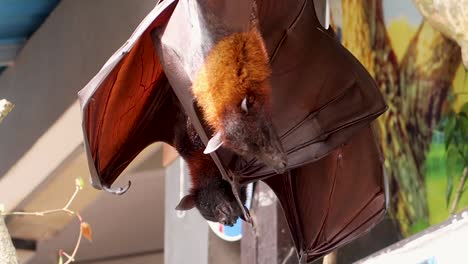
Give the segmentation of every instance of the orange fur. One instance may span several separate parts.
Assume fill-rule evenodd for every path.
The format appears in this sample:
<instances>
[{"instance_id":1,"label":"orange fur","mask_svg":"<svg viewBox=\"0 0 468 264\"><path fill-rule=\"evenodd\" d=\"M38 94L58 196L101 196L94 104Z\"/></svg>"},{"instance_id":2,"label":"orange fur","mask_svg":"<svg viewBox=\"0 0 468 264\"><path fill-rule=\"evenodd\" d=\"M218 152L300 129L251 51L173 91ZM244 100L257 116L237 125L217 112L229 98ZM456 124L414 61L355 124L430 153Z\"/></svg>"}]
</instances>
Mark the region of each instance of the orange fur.
<instances>
[{"instance_id":1,"label":"orange fur","mask_svg":"<svg viewBox=\"0 0 468 264\"><path fill-rule=\"evenodd\" d=\"M220 178L221 176L215 164L209 155L206 155L199 151L193 156L186 159L189 169L193 187L191 188L198 188L206 185L215 178Z\"/></svg>"},{"instance_id":2,"label":"orange fur","mask_svg":"<svg viewBox=\"0 0 468 264\"><path fill-rule=\"evenodd\" d=\"M192 86L192 91L204 113L204 117L210 126L217 131L222 129L220 121L227 107L239 107L243 98L249 95L253 95L259 99L266 98L270 93L268 81L271 72L267 53L260 35L255 29L251 31L233 34L223 39L215 45L207 56L204 64L198 73Z\"/></svg>"}]
</instances>

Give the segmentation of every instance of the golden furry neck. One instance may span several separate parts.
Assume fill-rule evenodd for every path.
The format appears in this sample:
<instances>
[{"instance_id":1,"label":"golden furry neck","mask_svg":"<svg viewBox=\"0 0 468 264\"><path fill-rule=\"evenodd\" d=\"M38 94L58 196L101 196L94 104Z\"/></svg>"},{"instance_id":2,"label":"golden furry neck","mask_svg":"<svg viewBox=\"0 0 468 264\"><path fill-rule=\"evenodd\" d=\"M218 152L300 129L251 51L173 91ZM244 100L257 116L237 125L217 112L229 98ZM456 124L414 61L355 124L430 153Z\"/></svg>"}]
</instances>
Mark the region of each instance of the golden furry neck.
<instances>
[{"instance_id":1,"label":"golden furry neck","mask_svg":"<svg viewBox=\"0 0 468 264\"><path fill-rule=\"evenodd\" d=\"M252 95L259 99L266 98L270 94L268 80L271 72L267 53L262 39L259 33L254 29L247 32L236 33L224 38L215 45L207 56L204 63L193 82L192 89L199 105L203 111L205 119L211 127L218 131L222 129L221 120L225 113L226 109L234 109L239 108L244 97Z\"/></svg>"}]
</instances>

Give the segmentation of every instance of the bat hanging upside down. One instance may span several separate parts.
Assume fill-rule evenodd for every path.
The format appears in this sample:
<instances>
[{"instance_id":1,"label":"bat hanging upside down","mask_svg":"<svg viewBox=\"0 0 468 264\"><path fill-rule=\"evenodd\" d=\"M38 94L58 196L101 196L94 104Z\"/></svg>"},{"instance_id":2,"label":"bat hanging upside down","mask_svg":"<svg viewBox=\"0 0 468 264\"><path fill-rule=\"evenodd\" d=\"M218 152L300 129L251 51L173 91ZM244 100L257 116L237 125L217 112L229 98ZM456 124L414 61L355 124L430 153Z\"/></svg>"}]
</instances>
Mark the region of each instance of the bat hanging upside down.
<instances>
[{"instance_id":1,"label":"bat hanging upside down","mask_svg":"<svg viewBox=\"0 0 468 264\"><path fill-rule=\"evenodd\" d=\"M174 145L176 149L188 165L190 174L192 181L192 187L189 194L182 199L176 208L178 210L189 210L196 207L204 218L209 221L218 222L230 226L234 225L238 217L243 218L243 213L232 191L231 186L228 182L224 180L212 158L208 155L203 154L204 145L186 115L179 114L179 125L175 132L175 140ZM246 198L245 191L245 187L241 187L239 192L241 200L244 204Z\"/></svg>"},{"instance_id":2,"label":"bat hanging upside down","mask_svg":"<svg viewBox=\"0 0 468 264\"><path fill-rule=\"evenodd\" d=\"M212 158L208 154L223 146L242 156L255 157L282 174L286 168L286 155L271 120L271 88L269 82L271 71L267 54L262 38L256 29L252 29L246 32L235 33L223 38L211 49L193 82L192 91L203 114L204 120L215 133L206 146L202 142L186 115L179 115L179 128L176 133L174 146L187 163L192 181L192 187L189 194L182 199L176 208L178 210L188 210L196 207L205 219L232 226L239 217L243 217L243 212L232 191L230 184L224 180ZM245 202L245 186L239 190L241 202Z\"/></svg>"},{"instance_id":3,"label":"bat hanging upside down","mask_svg":"<svg viewBox=\"0 0 468 264\"><path fill-rule=\"evenodd\" d=\"M271 119L271 88L269 82L269 77L271 73L268 57L262 38L256 29L252 29L246 32L235 33L222 39L211 49L206 58L192 85L192 90L198 104L202 110L204 118L208 124L215 132L214 136L209 141L204 152L206 154L213 152L223 145L238 154L244 156L257 158L280 173L284 172L287 164L286 156L279 138L273 126Z\"/></svg>"},{"instance_id":4,"label":"bat hanging upside down","mask_svg":"<svg viewBox=\"0 0 468 264\"><path fill-rule=\"evenodd\" d=\"M216 164L208 154L223 146L242 156L254 157L282 174L287 166L286 155L271 119L271 100L272 93L269 81L271 72L268 55L262 37L254 25L250 29L225 36L210 49L194 79L191 89L198 105L202 110L204 121L215 134L205 146L181 106L173 137L169 139L164 135L162 141L173 144L188 165L192 182L190 193L184 197L177 206L176 210L188 210L196 207L205 219L222 223L228 225L233 225L239 217L244 217L243 204L246 198L245 187L240 187L235 197L230 183L224 180ZM217 4L217 1L190 1L185 4L206 5ZM114 191L104 185L104 189L110 192L121 194L125 192L121 190ZM89 95L86 87L81 95L85 97ZM206 24L217 26L216 22ZM174 94L168 98L176 98ZM198 54L191 54L198 58ZM162 77L163 70L158 77ZM154 101L162 99L158 97ZM149 104L154 106L153 101Z\"/></svg>"}]
</instances>

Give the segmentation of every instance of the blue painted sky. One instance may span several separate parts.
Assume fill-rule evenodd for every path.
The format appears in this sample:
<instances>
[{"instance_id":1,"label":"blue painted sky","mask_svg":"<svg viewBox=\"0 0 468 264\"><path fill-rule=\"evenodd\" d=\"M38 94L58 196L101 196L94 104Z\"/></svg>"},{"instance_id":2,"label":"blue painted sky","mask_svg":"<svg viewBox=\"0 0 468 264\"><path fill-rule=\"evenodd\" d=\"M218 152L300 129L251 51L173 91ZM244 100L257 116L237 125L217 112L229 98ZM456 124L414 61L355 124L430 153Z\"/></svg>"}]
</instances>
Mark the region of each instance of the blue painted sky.
<instances>
[{"instance_id":1,"label":"blue painted sky","mask_svg":"<svg viewBox=\"0 0 468 264\"><path fill-rule=\"evenodd\" d=\"M405 18L410 24L414 26L418 26L422 21L422 17L414 4L413 0L382 0L384 9L384 17L386 25L390 22L395 19L401 18ZM334 21L337 25L341 25L342 22L341 17L342 13L341 6L341 0L329 0L332 11L335 14Z\"/></svg>"},{"instance_id":2,"label":"blue painted sky","mask_svg":"<svg viewBox=\"0 0 468 264\"><path fill-rule=\"evenodd\" d=\"M416 26L420 24L422 20L422 17L414 4L413 0L383 0L384 14L386 26L391 20L403 17L407 19L410 24Z\"/></svg>"}]
</instances>

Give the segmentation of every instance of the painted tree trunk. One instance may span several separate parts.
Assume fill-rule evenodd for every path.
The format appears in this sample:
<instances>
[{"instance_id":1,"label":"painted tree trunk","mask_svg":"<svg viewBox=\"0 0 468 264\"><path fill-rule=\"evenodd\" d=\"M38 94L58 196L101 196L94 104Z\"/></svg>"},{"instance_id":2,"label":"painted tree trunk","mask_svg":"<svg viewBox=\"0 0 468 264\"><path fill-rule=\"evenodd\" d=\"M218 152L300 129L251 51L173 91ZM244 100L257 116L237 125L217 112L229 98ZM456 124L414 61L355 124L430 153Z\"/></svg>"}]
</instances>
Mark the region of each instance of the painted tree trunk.
<instances>
[{"instance_id":1,"label":"painted tree trunk","mask_svg":"<svg viewBox=\"0 0 468 264\"><path fill-rule=\"evenodd\" d=\"M443 113L443 103L460 62L460 54L458 46L453 42L423 22L411 42L401 63L399 64L384 23L382 4L382 0L342 0L343 18L343 43L363 64L375 79L379 86L390 109L380 117L376 123L380 144L385 157L385 170L390 180L391 202L390 213L397 222L403 235L410 235L412 227L428 220L428 208L423 173L423 165L432 137L432 132ZM420 38L423 31L426 38Z\"/></svg>"}]
</instances>

